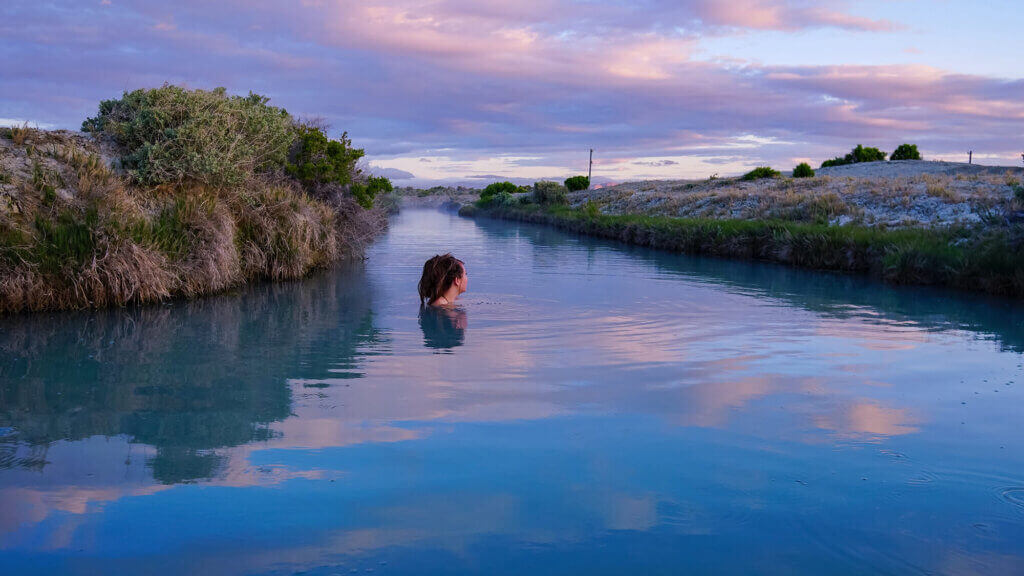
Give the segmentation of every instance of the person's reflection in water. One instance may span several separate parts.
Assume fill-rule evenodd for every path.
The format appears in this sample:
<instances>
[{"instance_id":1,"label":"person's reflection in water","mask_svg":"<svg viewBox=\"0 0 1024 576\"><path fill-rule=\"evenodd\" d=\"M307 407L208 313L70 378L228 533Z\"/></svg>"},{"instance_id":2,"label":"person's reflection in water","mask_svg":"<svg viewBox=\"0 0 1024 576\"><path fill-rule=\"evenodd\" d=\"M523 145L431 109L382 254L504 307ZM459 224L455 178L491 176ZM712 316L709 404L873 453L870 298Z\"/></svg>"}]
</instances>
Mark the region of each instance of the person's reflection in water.
<instances>
[{"instance_id":1,"label":"person's reflection in water","mask_svg":"<svg viewBox=\"0 0 1024 576\"><path fill-rule=\"evenodd\" d=\"M463 344L464 340L464 333L468 323L466 313L462 308L454 307L428 306L420 306L419 323L424 335L424 343L426 347L439 350L450 350Z\"/></svg>"}]
</instances>

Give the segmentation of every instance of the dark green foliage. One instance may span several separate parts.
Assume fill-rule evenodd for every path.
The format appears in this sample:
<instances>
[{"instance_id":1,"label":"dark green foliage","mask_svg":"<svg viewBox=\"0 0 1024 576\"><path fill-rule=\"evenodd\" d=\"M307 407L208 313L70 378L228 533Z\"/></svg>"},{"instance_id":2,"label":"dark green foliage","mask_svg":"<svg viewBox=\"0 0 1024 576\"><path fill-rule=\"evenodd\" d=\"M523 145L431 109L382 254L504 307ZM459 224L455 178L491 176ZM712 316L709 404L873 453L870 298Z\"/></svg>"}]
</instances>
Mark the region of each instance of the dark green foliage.
<instances>
[{"instance_id":1,"label":"dark green foliage","mask_svg":"<svg viewBox=\"0 0 1024 576\"><path fill-rule=\"evenodd\" d=\"M800 163L794 168L793 173L793 178L801 178L814 177L815 173L813 169L809 164L805 163Z\"/></svg>"},{"instance_id":2,"label":"dark green foliage","mask_svg":"<svg viewBox=\"0 0 1024 576\"><path fill-rule=\"evenodd\" d=\"M907 143L899 145L891 155L890 160L896 161L899 160L921 160L922 158L920 153L918 150L917 145Z\"/></svg>"},{"instance_id":3,"label":"dark green foliage","mask_svg":"<svg viewBox=\"0 0 1024 576\"><path fill-rule=\"evenodd\" d=\"M46 273L57 273L67 266L77 267L82 265L86 259L92 257L95 251L95 230L98 224L98 216L95 209L90 209L81 217L70 211L62 211L55 222L40 216L36 217L35 223L37 242L34 248L34 256L41 270Z\"/></svg>"},{"instance_id":4,"label":"dark green foliage","mask_svg":"<svg viewBox=\"0 0 1024 576\"><path fill-rule=\"evenodd\" d=\"M877 148L869 147L864 147L859 144L852 150L851 154L855 163L865 162L886 161L886 153L881 151Z\"/></svg>"},{"instance_id":5,"label":"dark green foliage","mask_svg":"<svg viewBox=\"0 0 1024 576\"><path fill-rule=\"evenodd\" d=\"M366 209L372 208L374 199L380 194L393 192L393 186L389 179L382 177L369 177L366 183L356 183L351 186L351 190L359 205Z\"/></svg>"},{"instance_id":6,"label":"dark green foliage","mask_svg":"<svg viewBox=\"0 0 1024 576\"><path fill-rule=\"evenodd\" d=\"M294 138L293 121L285 110L267 105L268 99L259 95L229 96L222 87L212 91L190 90L165 84L162 88L126 92L121 99L101 101L98 115L83 122L82 131L107 134L123 148L122 165L136 182L147 184L172 183L193 180L214 185L230 185L240 183L253 174L283 166Z\"/></svg>"},{"instance_id":7,"label":"dark green foliage","mask_svg":"<svg viewBox=\"0 0 1024 576\"><path fill-rule=\"evenodd\" d=\"M563 205L568 203L566 187L555 182L547 181L539 181L534 183L534 189L533 196L536 203L542 205Z\"/></svg>"},{"instance_id":8,"label":"dark green foliage","mask_svg":"<svg viewBox=\"0 0 1024 576\"><path fill-rule=\"evenodd\" d=\"M286 167L286 172L308 188L314 188L319 185L330 184L346 185L350 183L355 172L355 163L365 154L362 149L351 148L351 142L345 133L337 140L331 140L317 127L299 124L296 128L296 138L289 161ZM369 202L372 204L372 195Z\"/></svg>"},{"instance_id":9,"label":"dark green foliage","mask_svg":"<svg viewBox=\"0 0 1024 576\"><path fill-rule=\"evenodd\" d=\"M506 181L504 182L497 182L490 184L483 189L480 194L480 199L486 203L495 195L501 192L505 192L511 194L517 192L517 187L511 182Z\"/></svg>"},{"instance_id":10,"label":"dark green foliage","mask_svg":"<svg viewBox=\"0 0 1024 576\"><path fill-rule=\"evenodd\" d=\"M758 167L745 174L741 178L742 181L750 181L768 178L776 178L781 176L780 172L766 166Z\"/></svg>"},{"instance_id":11,"label":"dark green foliage","mask_svg":"<svg viewBox=\"0 0 1024 576\"><path fill-rule=\"evenodd\" d=\"M844 157L839 157L829 160L822 163L822 168L845 165L863 162L886 161L886 153L877 148L869 147L864 147L858 144L853 150Z\"/></svg>"},{"instance_id":12,"label":"dark green foliage","mask_svg":"<svg viewBox=\"0 0 1024 576\"><path fill-rule=\"evenodd\" d=\"M1012 187L1014 194L1016 200L1024 202L1024 185L1018 184Z\"/></svg>"},{"instance_id":13,"label":"dark green foliage","mask_svg":"<svg viewBox=\"0 0 1024 576\"><path fill-rule=\"evenodd\" d=\"M579 175L568 178L565 180L564 184L569 192L574 192L588 189L590 185L589 178L585 176Z\"/></svg>"},{"instance_id":14,"label":"dark green foliage","mask_svg":"<svg viewBox=\"0 0 1024 576\"><path fill-rule=\"evenodd\" d=\"M842 157L837 157L832 159L827 160L822 163L821 168L825 168L844 165L851 163Z\"/></svg>"}]
</instances>

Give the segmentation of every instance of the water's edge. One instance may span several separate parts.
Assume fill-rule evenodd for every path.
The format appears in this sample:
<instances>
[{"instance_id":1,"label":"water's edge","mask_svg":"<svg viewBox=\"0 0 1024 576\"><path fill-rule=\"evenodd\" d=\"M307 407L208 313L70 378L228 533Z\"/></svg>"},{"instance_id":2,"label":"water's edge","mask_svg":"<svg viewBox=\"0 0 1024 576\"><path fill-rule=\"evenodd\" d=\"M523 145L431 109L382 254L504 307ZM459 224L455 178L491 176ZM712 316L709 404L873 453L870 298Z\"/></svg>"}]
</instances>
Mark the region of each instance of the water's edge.
<instances>
[{"instance_id":1,"label":"water's edge","mask_svg":"<svg viewBox=\"0 0 1024 576\"><path fill-rule=\"evenodd\" d=\"M638 215L612 216L565 208L483 208L470 204L459 209L459 216L471 218L479 217L552 226L561 230L670 252L769 262L819 271L857 273L894 284L931 286L1024 299L1024 266L1018 261L1024 254L1008 237L990 237L978 240L969 246L955 242L939 231L851 229L785 222L696 220Z\"/></svg>"}]
</instances>

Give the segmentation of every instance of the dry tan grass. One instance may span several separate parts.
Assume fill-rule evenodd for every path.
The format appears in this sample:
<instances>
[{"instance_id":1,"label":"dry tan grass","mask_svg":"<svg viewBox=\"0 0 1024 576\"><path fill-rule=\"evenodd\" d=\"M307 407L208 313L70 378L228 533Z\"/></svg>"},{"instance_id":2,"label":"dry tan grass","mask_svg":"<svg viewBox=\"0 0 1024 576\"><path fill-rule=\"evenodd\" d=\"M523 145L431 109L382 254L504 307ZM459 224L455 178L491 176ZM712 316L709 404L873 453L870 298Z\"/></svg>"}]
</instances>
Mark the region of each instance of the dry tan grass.
<instances>
[{"instance_id":1,"label":"dry tan grass","mask_svg":"<svg viewBox=\"0 0 1024 576\"><path fill-rule=\"evenodd\" d=\"M10 128L11 139L16 146L23 146L31 135L33 131L26 122L21 126L14 126Z\"/></svg>"},{"instance_id":2,"label":"dry tan grass","mask_svg":"<svg viewBox=\"0 0 1024 576\"><path fill-rule=\"evenodd\" d=\"M69 193L44 198L31 184L28 171L14 176L19 180L18 211L0 211L0 312L97 307L159 301L173 296L197 297L261 278L277 280L299 278L342 257L359 254L387 224L384 210L364 210L348 197L329 203L311 198L295 185L284 181L259 180L231 188L187 184L145 188L130 185L126 179L112 172L97 155L68 141L58 141L44 156L33 156L45 185L60 177ZM27 149L16 152L28 159Z\"/></svg>"}]
</instances>

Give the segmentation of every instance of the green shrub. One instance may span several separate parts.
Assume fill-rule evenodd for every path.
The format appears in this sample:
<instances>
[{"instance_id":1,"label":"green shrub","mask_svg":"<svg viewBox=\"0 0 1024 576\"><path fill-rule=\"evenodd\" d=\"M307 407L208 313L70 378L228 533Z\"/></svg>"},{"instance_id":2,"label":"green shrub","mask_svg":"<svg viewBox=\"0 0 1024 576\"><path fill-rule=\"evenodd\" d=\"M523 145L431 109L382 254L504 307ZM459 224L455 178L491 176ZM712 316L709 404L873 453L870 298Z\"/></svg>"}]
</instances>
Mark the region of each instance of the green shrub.
<instances>
[{"instance_id":1,"label":"green shrub","mask_svg":"<svg viewBox=\"0 0 1024 576\"><path fill-rule=\"evenodd\" d=\"M1014 197L1019 201L1024 202L1024 185L1017 184L1013 186Z\"/></svg>"},{"instance_id":2,"label":"green shrub","mask_svg":"<svg viewBox=\"0 0 1024 576\"><path fill-rule=\"evenodd\" d=\"M492 197L499 193L504 192L510 194L517 192L517 187L513 183L505 181L507 182L497 182L487 185L480 194L480 198L485 204L489 202Z\"/></svg>"},{"instance_id":3,"label":"green shrub","mask_svg":"<svg viewBox=\"0 0 1024 576\"><path fill-rule=\"evenodd\" d=\"M874 147L864 147L858 144L853 150L844 157L839 157L823 162L821 167L824 168L864 162L886 161L886 153Z\"/></svg>"},{"instance_id":4,"label":"green shrub","mask_svg":"<svg viewBox=\"0 0 1024 576\"><path fill-rule=\"evenodd\" d=\"M815 173L813 169L808 163L799 163L793 170L793 178L799 178L814 177Z\"/></svg>"},{"instance_id":5,"label":"green shrub","mask_svg":"<svg viewBox=\"0 0 1024 576\"><path fill-rule=\"evenodd\" d=\"M590 183L588 177L580 175L571 177L565 180L564 185L568 191L573 192L585 190L589 188Z\"/></svg>"},{"instance_id":6,"label":"green shrub","mask_svg":"<svg viewBox=\"0 0 1024 576\"><path fill-rule=\"evenodd\" d=\"M97 116L83 121L82 131L108 134L123 150L122 165L136 182L147 184L159 184L193 180L214 185L229 185L241 183L252 174L278 168L284 165L294 138L293 120L285 110L267 105L268 99L260 95L229 96L222 87L212 91L188 90L177 86L165 85L160 88L125 92L122 98L102 101Z\"/></svg>"},{"instance_id":7,"label":"green shrub","mask_svg":"<svg viewBox=\"0 0 1024 576\"><path fill-rule=\"evenodd\" d=\"M741 178L742 181L750 181L768 178L776 178L781 176L780 172L766 166L758 167L745 174Z\"/></svg>"},{"instance_id":8,"label":"green shrub","mask_svg":"<svg viewBox=\"0 0 1024 576\"><path fill-rule=\"evenodd\" d=\"M304 124L300 124L295 127L296 140L292 145L286 169L287 173L309 189L328 184L349 185L356 171L355 164L365 154L362 149L351 148L351 142L345 133L337 140L330 140L320 128Z\"/></svg>"},{"instance_id":9,"label":"green shrub","mask_svg":"<svg viewBox=\"0 0 1024 576\"><path fill-rule=\"evenodd\" d=\"M886 161L886 153L874 147L864 147L859 144L852 150L853 162L856 163L865 162Z\"/></svg>"},{"instance_id":10,"label":"green shrub","mask_svg":"<svg viewBox=\"0 0 1024 576\"><path fill-rule=\"evenodd\" d=\"M918 150L917 145L909 144L900 144L891 155L890 160L896 161L897 160L921 160L922 158Z\"/></svg>"},{"instance_id":11,"label":"green shrub","mask_svg":"<svg viewBox=\"0 0 1024 576\"><path fill-rule=\"evenodd\" d=\"M515 206L517 202L516 198L511 194L506 191L502 191L491 197L491 205L495 207L508 207Z\"/></svg>"},{"instance_id":12,"label":"green shrub","mask_svg":"<svg viewBox=\"0 0 1024 576\"><path fill-rule=\"evenodd\" d=\"M846 159L842 157L837 157L832 159L827 160L822 163L821 168L825 168L844 165L852 163Z\"/></svg>"},{"instance_id":13,"label":"green shrub","mask_svg":"<svg viewBox=\"0 0 1024 576\"><path fill-rule=\"evenodd\" d=\"M366 183L356 183L351 185L351 191L358 204L364 208L368 209L372 207L375 198L380 194L389 193L393 191L393 184L385 177L382 176L378 177L369 177Z\"/></svg>"},{"instance_id":14,"label":"green shrub","mask_svg":"<svg viewBox=\"0 0 1024 576\"><path fill-rule=\"evenodd\" d=\"M567 196L568 191L566 187L556 182L546 181L539 181L534 183L533 192L534 200L537 204L544 205L563 205L568 203Z\"/></svg>"}]
</instances>

